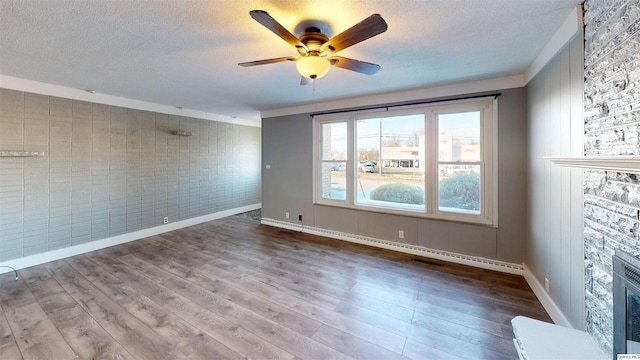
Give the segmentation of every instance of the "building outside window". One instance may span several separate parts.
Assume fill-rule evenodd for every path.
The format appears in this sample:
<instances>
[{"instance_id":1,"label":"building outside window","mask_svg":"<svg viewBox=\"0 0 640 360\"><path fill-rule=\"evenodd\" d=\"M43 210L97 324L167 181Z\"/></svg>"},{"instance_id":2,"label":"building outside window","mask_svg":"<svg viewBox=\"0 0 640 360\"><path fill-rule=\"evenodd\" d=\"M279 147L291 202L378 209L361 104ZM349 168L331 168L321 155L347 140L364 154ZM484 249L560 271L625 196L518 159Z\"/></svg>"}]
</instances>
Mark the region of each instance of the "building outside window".
<instances>
[{"instance_id":1,"label":"building outside window","mask_svg":"<svg viewBox=\"0 0 640 360\"><path fill-rule=\"evenodd\" d=\"M335 114L315 117L316 135L316 150L315 203L320 204L432 218L496 225L495 142L497 100L492 98L470 101L454 101L450 103L374 112Z\"/></svg>"}]
</instances>

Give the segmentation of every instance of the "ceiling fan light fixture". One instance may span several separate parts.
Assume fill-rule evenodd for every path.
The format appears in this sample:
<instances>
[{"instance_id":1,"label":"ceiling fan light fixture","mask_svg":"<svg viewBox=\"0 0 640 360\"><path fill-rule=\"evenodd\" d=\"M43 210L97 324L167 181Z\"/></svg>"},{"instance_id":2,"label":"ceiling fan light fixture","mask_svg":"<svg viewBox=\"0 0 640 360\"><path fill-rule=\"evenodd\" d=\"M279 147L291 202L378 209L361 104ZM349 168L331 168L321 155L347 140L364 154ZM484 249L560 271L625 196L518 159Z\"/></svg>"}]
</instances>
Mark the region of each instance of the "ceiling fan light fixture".
<instances>
[{"instance_id":1,"label":"ceiling fan light fixture","mask_svg":"<svg viewBox=\"0 0 640 360\"><path fill-rule=\"evenodd\" d=\"M326 58L318 56L307 56L301 58L296 61L296 66L300 74L304 77L311 79L317 79L321 78L327 74L332 64Z\"/></svg>"}]
</instances>

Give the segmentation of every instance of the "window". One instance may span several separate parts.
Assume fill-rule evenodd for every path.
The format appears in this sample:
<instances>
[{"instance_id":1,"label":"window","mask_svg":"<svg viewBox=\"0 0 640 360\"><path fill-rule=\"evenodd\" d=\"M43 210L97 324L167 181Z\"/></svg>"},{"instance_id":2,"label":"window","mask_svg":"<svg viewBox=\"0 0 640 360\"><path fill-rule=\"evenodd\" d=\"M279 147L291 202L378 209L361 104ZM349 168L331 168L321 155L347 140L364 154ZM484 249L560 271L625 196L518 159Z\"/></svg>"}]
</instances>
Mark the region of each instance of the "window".
<instances>
[{"instance_id":1,"label":"window","mask_svg":"<svg viewBox=\"0 0 640 360\"><path fill-rule=\"evenodd\" d=\"M425 197L424 167L419 166L424 159L424 134L425 116L421 114L375 118L356 120L356 133L355 142L358 164L355 204L374 207L384 207L414 211L421 211L424 207Z\"/></svg>"},{"instance_id":2,"label":"window","mask_svg":"<svg viewBox=\"0 0 640 360\"><path fill-rule=\"evenodd\" d=\"M494 134L496 118L494 114L496 101L492 98L472 101L459 101L443 104L374 112L347 113L315 118L316 130L316 150L315 203L383 212L495 225L495 148Z\"/></svg>"},{"instance_id":3,"label":"window","mask_svg":"<svg viewBox=\"0 0 640 360\"><path fill-rule=\"evenodd\" d=\"M321 191L321 197L324 199L346 200L346 179L344 175L347 163L347 122L335 122L333 123L323 123L321 126L322 149L320 163L320 174L322 186Z\"/></svg>"},{"instance_id":4,"label":"window","mask_svg":"<svg viewBox=\"0 0 640 360\"><path fill-rule=\"evenodd\" d=\"M438 210L445 212L475 214L480 214L481 174L483 173L480 140L481 124L479 111L453 113L437 114L438 142Z\"/></svg>"}]
</instances>

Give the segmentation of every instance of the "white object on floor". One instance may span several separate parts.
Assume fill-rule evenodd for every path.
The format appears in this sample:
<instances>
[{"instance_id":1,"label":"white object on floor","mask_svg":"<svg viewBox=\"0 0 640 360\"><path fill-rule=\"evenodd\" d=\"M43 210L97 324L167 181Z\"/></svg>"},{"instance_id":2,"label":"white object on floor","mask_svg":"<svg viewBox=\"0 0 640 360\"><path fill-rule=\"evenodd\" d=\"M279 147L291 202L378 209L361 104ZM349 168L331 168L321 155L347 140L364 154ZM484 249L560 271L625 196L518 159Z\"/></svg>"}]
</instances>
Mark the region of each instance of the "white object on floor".
<instances>
[{"instance_id":1,"label":"white object on floor","mask_svg":"<svg viewBox=\"0 0 640 360\"><path fill-rule=\"evenodd\" d=\"M597 345L591 336L586 332L541 321L521 316L517 316L511 320L514 334L515 335L514 342L516 349L521 360L610 360Z\"/></svg>"}]
</instances>

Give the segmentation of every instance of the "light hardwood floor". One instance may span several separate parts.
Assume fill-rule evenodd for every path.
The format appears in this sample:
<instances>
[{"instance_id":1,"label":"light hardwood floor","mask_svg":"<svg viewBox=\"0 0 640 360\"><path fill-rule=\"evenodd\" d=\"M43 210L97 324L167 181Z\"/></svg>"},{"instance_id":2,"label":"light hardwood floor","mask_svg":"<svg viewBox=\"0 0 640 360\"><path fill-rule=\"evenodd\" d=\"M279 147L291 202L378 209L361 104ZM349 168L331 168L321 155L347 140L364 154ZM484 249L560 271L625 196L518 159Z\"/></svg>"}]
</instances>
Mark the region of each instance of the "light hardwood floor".
<instances>
[{"instance_id":1,"label":"light hardwood floor","mask_svg":"<svg viewBox=\"0 0 640 360\"><path fill-rule=\"evenodd\" d=\"M0 274L0 359L241 359L516 359L509 319L521 314L550 322L548 316L522 277L453 264L270 227L239 217L229 217L102 250L21 270L19 281L15 281L12 273Z\"/></svg>"}]
</instances>

